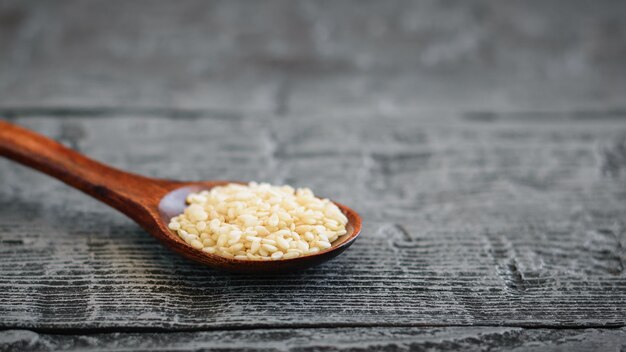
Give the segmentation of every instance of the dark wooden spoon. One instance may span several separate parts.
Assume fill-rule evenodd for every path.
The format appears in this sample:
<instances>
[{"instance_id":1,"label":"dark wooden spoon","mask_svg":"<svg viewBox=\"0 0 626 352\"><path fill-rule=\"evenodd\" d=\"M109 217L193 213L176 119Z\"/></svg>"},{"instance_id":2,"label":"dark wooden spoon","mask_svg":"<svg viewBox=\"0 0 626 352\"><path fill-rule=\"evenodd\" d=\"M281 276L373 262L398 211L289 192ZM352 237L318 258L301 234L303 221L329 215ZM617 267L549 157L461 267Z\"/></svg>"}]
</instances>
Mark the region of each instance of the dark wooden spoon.
<instances>
[{"instance_id":1,"label":"dark wooden spoon","mask_svg":"<svg viewBox=\"0 0 626 352\"><path fill-rule=\"evenodd\" d=\"M186 206L185 199L190 192L209 189L215 186L227 184L236 181L211 181L189 182L150 178L125 172L108 166L88 158L46 137L4 121L0 121L0 155L50 175L124 213L167 247L186 258L205 264L213 268L235 272L272 272L302 269L322 263L338 255L350 246L359 234L361 229L361 218L356 212L341 204L335 203L348 218L347 234L332 243L332 247L316 254L289 259L273 261L251 261L231 259L208 253L192 248L166 226L170 219L183 211Z\"/></svg>"}]
</instances>

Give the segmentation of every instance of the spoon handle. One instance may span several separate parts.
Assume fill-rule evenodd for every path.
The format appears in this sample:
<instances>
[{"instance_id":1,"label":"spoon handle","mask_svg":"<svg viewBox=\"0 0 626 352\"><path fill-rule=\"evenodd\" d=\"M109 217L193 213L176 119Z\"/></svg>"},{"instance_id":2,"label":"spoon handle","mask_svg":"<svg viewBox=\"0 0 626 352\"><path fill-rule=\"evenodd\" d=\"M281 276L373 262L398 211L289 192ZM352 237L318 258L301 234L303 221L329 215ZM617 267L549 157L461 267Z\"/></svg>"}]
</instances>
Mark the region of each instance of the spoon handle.
<instances>
[{"instance_id":1,"label":"spoon handle","mask_svg":"<svg viewBox=\"0 0 626 352\"><path fill-rule=\"evenodd\" d=\"M57 142L27 129L0 120L0 155L17 162L47 174L115 208L132 217L151 200L157 201L165 191L160 181L125 172L100 163L64 146Z\"/></svg>"}]
</instances>

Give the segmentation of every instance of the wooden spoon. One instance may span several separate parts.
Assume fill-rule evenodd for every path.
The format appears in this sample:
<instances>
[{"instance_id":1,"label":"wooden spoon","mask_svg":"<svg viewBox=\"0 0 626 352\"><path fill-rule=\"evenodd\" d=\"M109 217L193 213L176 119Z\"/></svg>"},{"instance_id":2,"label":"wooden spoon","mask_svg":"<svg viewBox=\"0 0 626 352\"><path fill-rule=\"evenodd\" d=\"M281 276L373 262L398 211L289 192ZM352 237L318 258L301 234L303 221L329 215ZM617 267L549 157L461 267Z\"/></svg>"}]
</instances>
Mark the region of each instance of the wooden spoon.
<instances>
[{"instance_id":1,"label":"wooden spoon","mask_svg":"<svg viewBox=\"0 0 626 352\"><path fill-rule=\"evenodd\" d=\"M213 268L236 272L272 272L302 269L322 263L340 254L354 242L361 230L361 218L356 212L341 204L335 203L348 218L347 234L332 243L332 247L313 255L274 261L251 261L231 259L208 253L192 248L166 226L171 218L183 212L187 195L191 192L195 192L230 183L235 181L211 181L189 182L151 178L129 173L104 165L39 134L0 120L0 155L50 175L124 213L167 247L186 258L205 264Z\"/></svg>"}]
</instances>

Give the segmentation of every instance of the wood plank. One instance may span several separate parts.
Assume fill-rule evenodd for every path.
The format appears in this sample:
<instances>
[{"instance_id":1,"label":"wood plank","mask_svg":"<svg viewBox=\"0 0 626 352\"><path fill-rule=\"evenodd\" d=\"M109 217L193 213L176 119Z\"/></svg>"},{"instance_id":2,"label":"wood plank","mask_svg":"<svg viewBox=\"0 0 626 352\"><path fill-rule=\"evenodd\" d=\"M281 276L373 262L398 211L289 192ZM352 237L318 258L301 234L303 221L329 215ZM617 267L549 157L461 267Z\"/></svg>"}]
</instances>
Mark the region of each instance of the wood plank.
<instances>
[{"instance_id":1,"label":"wood plank","mask_svg":"<svg viewBox=\"0 0 626 352\"><path fill-rule=\"evenodd\" d=\"M626 329L531 329L500 327L394 328L371 328L301 329L291 330L269 329L256 330L160 333L115 333L80 335L58 335L42 334L26 330L16 330L0 331L0 351L104 351L108 350L123 351L189 351L193 350L272 351L330 350L335 351L442 351L461 350L484 351L504 350L511 351L593 351L621 351L626 345Z\"/></svg>"},{"instance_id":2,"label":"wood plank","mask_svg":"<svg viewBox=\"0 0 626 352\"><path fill-rule=\"evenodd\" d=\"M320 112L346 112L447 111L494 109L504 111L625 108L626 104L626 58L625 23L619 15L626 12L624 1L568 1L567 10L557 1L511 4L490 1L416 2L408 0L377 2L345 1L331 4L309 1L266 1L261 4L242 1L186 1L184 6L167 1L134 1L121 4L96 1L64 1L56 2L11 0L0 3L0 106L109 107L125 106L199 108L287 113Z\"/></svg>"},{"instance_id":3,"label":"wood plank","mask_svg":"<svg viewBox=\"0 0 626 352\"><path fill-rule=\"evenodd\" d=\"M325 265L299 273L266 277L217 273L172 255L126 218L55 181L0 159L0 293L1 328L160 328L164 329L237 328L376 325L487 325L573 327L624 326L626 318L625 229L626 207L624 188L626 177L626 124L619 116L602 119L558 115L533 119L497 115L485 120L452 115L400 116L312 117L300 120L258 116L227 119L208 117L177 119L136 116L114 116L57 118L17 118L17 122L60 140L100 160L136 172L167 178L260 180L310 186L319 193L352 206L364 216L365 228L361 238L343 255Z\"/></svg>"}]
</instances>

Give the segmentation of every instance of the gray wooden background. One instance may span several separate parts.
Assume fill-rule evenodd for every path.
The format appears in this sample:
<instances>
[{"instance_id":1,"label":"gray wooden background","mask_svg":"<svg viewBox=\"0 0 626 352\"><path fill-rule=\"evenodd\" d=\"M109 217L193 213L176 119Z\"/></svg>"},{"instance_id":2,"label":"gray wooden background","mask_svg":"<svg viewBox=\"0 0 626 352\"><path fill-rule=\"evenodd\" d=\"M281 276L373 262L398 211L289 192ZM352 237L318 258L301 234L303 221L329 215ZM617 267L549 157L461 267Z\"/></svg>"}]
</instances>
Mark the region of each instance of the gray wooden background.
<instances>
[{"instance_id":1,"label":"gray wooden background","mask_svg":"<svg viewBox=\"0 0 626 352\"><path fill-rule=\"evenodd\" d=\"M366 222L361 238L345 254L324 265L301 272L279 276L232 275L214 271L173 255L125 217L59 182L6 160L0 160L0 351L97 350L242 350L313 351L416 350L625 351L626 341L626 2L620 1L119 1L0 1L0 117L41 132L108 164L150 176L187 179L240 179L304 185L355 208Z\"/></svg>"}]
</instances>

